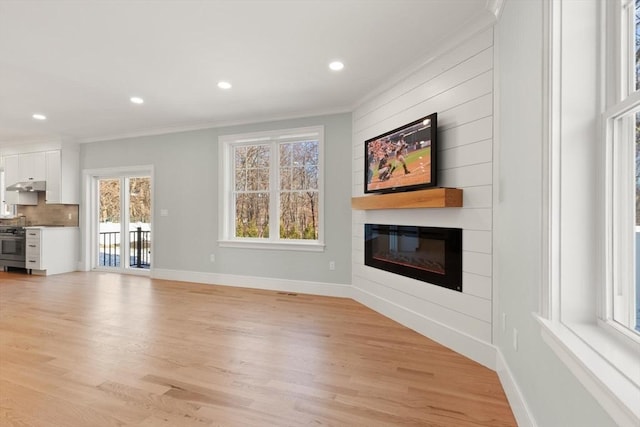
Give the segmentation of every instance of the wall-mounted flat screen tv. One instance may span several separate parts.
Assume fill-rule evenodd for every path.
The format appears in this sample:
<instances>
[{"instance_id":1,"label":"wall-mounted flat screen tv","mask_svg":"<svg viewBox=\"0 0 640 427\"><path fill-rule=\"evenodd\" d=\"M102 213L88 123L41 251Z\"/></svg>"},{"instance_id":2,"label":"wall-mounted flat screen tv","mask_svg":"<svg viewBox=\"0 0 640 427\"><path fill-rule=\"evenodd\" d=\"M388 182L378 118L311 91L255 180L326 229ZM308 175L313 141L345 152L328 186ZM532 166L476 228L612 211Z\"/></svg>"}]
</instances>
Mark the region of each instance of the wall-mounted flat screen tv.
<instances>
[{"instance_id":1,"label":"wall-mounted flat screen tv","mask_svg":"<svg viewBox=\"0 0 640 427\"><path fill-rule=\"evenodd\" d=\"M383 193L416 190L436 186L437 112L420 119L365 141L365 184L364 193Z\"/></svg>"}]
</instances>

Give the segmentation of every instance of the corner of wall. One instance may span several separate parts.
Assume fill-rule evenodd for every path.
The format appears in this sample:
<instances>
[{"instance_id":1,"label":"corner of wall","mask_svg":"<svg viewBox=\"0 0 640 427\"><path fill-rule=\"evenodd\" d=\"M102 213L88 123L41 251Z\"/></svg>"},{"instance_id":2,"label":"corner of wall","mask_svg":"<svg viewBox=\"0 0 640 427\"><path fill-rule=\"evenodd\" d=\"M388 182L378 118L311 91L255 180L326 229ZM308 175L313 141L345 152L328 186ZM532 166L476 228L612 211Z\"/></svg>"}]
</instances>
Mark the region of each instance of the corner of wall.
<instances>
[{"instance_id":1,"label":"corner of wall","mask_svg":"<svg viewBox=\"0 0 640 427\"><path fill-rule=\"evenodd\" d=\"M536 427L537 425L534 418L520 389L500 349L496 347L496 371L517 422L519 427Z\"/></svg>"}]
</instances>

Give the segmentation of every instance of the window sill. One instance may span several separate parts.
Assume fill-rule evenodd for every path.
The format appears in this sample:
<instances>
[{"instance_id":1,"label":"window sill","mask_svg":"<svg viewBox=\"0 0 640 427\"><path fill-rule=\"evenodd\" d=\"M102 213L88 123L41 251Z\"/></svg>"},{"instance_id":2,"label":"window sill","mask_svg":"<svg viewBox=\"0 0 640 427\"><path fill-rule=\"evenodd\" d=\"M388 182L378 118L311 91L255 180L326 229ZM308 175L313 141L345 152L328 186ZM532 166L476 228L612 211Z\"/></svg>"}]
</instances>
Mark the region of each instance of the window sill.
<instances>
[{"instance_id":1,"label":"window sill","mask_svg":"<svg viewBox=\"0 0 640 427\"><path fill-rule=\"evenodd\" d=\"M323 252L325 248L324 243L313 242L313 243L301 241L283 242L278 242L254 240L219 240L218 243L220 247L224 247L250 249L296 251Z\"/></svg>"},{"instance_id":2,"label":"window sill","mask_svg":"<svg viewBox=\"0 0 640 427\"><path fill-rule=\"evenodd\" d=\"M638 346L627 346L595 324L579 324L571 325L571 329L560 322L553 322L535 315L542 327L541 332L543 339L584 386L620 426L638 426L640 422L640 362L638 355Z\"/></svg>"}]
</instances>

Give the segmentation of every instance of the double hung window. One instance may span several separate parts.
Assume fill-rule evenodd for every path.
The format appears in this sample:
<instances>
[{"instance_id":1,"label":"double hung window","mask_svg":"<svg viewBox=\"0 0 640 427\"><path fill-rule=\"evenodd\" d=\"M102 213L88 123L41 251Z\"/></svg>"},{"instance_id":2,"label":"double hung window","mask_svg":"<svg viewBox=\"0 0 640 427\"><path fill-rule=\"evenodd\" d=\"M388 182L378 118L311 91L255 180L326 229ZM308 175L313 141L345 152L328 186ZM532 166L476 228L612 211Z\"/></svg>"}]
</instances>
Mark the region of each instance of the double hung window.
<instances>
[{"instance_id":1,"label":"double hung window","mask_svg":"<svg viewBox=\"0 0 640 427\"><path fill-rule=\"evenodd\" d=\"M544 219L547 239L544 257L546 279L543 283L540 320L544 339L618 425L636 426L640 420L638 401L640 394L640 335L638 331L638 278L640 274L640 252L635 233L640 220L639 186L640 100L638 69L639 46L638 39L638 15L640 0L584 1L558 0L545 3L548 18L547 87L549 95L547 107L549 122L544 169L547 173Z\"/></svg>"},{"instance_id":2,"label":"double hung window","mask_svg":"<svg viewBox=\"0 0 640 427\"><path fill-rule=\"evenodd\" d=\"M239 135L228 135L219 138L221 167L224 172L220 188L222 210L220 228L221 244L229 246L253 246L285 249L300 248L311 250L322 250L322 205L323 201L322 186L322 161L323 127L312 127Z\"/></svg>"},{"instance_id":3,"label":"double hung window","mask_svg":"<svg viewBox=\"0 0 640 427\"><path fill-rule=\"evenodd\" d=\"M606 216L608 232L607 285L604 291L602 318L624 333L640 334L640 241L640 51L640 0L625 0L609 11L613 16L609 25L615 30L606 32L615 41L607 45L612 49L607 56L613 59L607 73L607 97L608 105L604 115L607 151L605 171L607 187L606 191L607 205L611 207Z\"/></svg>"}]
</instances>

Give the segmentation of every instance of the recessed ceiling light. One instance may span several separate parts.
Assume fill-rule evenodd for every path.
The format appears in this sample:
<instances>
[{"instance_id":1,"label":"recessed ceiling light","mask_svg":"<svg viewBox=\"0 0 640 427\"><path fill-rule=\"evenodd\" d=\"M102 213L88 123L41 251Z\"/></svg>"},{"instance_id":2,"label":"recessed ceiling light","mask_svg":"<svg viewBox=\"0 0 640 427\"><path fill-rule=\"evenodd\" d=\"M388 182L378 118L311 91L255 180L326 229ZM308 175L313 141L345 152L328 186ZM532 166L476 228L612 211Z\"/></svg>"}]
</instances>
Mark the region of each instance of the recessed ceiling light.
<instances>
[{"instance_id":1,"label":"recessed ceiling light","mask_svg":"<svg viewBox=\"0 0 640 427\"><path fill-rule=\"evenodd\" d=\"M37 120L46 120L46 116L42 114L36 113L37 114L33 114L32 117Z\"/></svg>"},{"instance_id":2,"label":"recessed ceiling light","mask_svg":"<svg viewBox=\"0 0 640 427\"><path fill-rule=\"evenodd\" d=\"M342 62L338 61L334 61L329 64L329 68L334 71L338 71L343 69L344 68L344 64Z\"/></svg>"},{"instance_id":3,"label":"recessed ceiling light","mask_svg":"<svg viewBox=\"0 0 640 427\"><path fill-rule=\"evenodd\" d=\"M135 104L143 104L144 102L145 101L141 98L135 96L130 98L130 101Z\"/></svg>"},{"instance_id":4,"label":"recessed ceiling light","mask_svg":"<svg viewBox=\"0 0 640 427\"><path fill-rule=\"evenodd\" d=\"M232 86L229 82L225 81L222 81L218 82L217 86L222 89L230 89Z\"/></svg>"}]
</instances>

